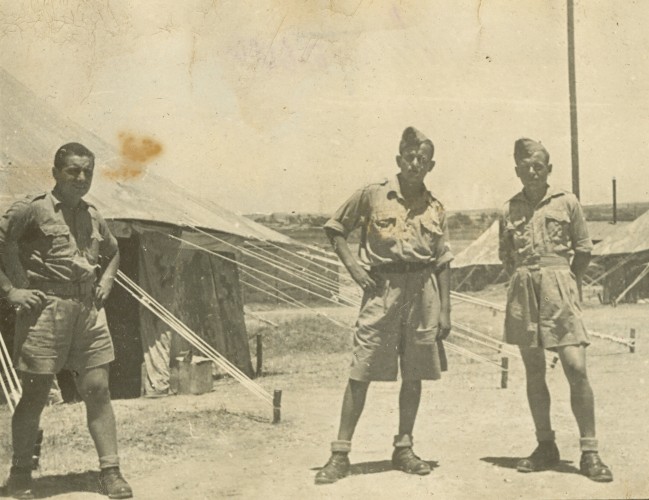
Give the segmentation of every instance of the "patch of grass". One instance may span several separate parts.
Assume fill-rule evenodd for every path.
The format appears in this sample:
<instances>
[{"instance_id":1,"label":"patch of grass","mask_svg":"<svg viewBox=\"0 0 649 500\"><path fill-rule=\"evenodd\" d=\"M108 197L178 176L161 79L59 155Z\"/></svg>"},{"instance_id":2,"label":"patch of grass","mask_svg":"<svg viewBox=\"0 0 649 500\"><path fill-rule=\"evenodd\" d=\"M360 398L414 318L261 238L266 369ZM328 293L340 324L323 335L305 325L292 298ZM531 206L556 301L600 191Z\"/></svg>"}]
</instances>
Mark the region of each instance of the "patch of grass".
<instances>
[{"instance_id":1,"label":"patch of grass","mask_svg":"<svg viewBox=\"0 0 649 500\"><path fill-rule=\"evenodd\" d=\"M265 357L276 357L302 353L317 353L324 354L344 352L350 350L352 330L335 324L327 319L312 314L308 316L300 315L277 320L273 319L277 327L264 324L249 329L251 354L256 351L255 337L258 333L263 336L263 351ZM345 325L350 321L336 319Z\"/></svg>"}]
</instances>

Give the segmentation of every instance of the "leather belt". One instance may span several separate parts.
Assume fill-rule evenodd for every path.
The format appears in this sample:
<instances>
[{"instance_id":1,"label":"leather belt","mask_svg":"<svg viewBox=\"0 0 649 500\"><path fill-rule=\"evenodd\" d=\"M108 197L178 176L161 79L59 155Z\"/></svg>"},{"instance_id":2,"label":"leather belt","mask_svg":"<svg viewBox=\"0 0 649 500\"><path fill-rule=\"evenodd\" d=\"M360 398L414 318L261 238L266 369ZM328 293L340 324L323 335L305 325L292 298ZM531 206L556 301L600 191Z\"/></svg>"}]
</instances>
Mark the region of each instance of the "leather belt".
<instances>
[{"instance_id":1,"label":"leather belt","mask_svg":"<svg viewBox=\"0 0 649 500\"><path fill-rule=\"evenodd\" d=\"M372 272L385 273L405 273L416 272L428 269L432 269L436 266L434 262L391 262L370 267Z\"/></svg>"},{"instance_id":2,"label":"leather belt","mask_svg":"<svg viewBox=\"0 0 649 500\"><path fill-rule=\"evenodd\" d=\"M30 283L31 287L38 289L47 294L65 298L81 298L92 294L95 287L95 283L91 281L81 282L49 282L40 281Z\"/></svg>"}]
</instances>

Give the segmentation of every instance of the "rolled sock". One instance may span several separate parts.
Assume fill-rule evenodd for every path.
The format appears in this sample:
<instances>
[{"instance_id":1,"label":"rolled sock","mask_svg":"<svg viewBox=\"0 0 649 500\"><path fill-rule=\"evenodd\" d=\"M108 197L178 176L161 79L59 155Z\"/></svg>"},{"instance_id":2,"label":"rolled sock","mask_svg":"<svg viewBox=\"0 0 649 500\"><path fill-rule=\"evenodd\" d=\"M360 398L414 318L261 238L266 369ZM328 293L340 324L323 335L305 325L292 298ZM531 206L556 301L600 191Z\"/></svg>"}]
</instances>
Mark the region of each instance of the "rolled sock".
<instances>
[{"instance_id":1,"label":"rolled sock","mask_svg":"<svg viewBox=\"0 0 649 500\"><path fill-rule=\"evenodd\" d=\"M585 438L580 438L580 448L581 452L598 452L598 442L597 438L591 437L587 437Z\"/></svg>"},{"instance_id":2,"label":"rolled sock","mask_svg":"<svg viewBox=\"0 0 649 500\"><path fill-rule=\"evenodd\" d=\"M343 440L337 440L331 442L331 450L332 452L336 452L349 453L351 450L351 441Z\"/></svg>"},{"instance_id":3,"label":"rolled sock","mask_svg":"<svg viewBox=\"0 0 649 500\"><path fill-rule=\"evenodd\" d=\"M99 458L99 468L104 469L114 467L119 467L119 455L107 455Z\"/></svg>"},{"instance_id":4,"label":"rolled sock","mask_svg":"<svg viewBox=\"0 0 649 500\"><path fill-rule=\"evenodd\" d=\"M397 448L405 448L412 447L413 445L413 440L412 436L405 434L401 435L395 435L394 437L393 446Z\"/></svg>"},{"instance_id":5,"label":"rolled sock","mask_svg":"<svg viewBox=\"0 0 649 500\"><path fill-rule=\"evenodd\" d=\"M552 430L548 430L538 431L537 429L536 433L536 437L538 442L555 441L555 432Z\"/></svg>"}]
</instances>

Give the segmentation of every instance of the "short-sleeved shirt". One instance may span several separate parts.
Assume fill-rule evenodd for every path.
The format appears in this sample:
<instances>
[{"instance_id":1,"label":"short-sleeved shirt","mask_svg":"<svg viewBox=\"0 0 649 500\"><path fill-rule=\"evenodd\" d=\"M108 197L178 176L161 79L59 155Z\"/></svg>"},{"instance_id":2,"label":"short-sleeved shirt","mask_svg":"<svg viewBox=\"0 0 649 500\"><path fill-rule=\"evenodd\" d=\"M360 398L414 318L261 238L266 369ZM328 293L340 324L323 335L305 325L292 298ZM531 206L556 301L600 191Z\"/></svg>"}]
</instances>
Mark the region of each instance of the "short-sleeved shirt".
<instances>
[{"instance_id":1,"label":"short-sleeved shirt","mask_svg":"<svg viewBox=\"0 0 649 500\"><path fill-rule=\"evenodd\" d=\"M26 198L13 204L0 220L0 254L5 272L15 286L24 287L35 282L91 282L95 280L100 264L100 256L111 258L117 251L117 241L110 231L105 221L94 206L82 200L77 207L73 209L66 206L51 193L40 193Z\"/></svg>"},{"instance_id":2,"label":"short-sleeved shirt","mask_svg":"<svg viewBox=\"0 0 649 500\"><path fill-rule=\"evenodd\" d=\"M325 224L325 227L341 233L345 238L356 228L361 227L361 238L359 250L360 259L365 265L376 266L387 263L404 262L430 263L437 266L450 262L453 258L449 245L445 211L443 206L427 189L417 201L407 203L401 192L397 176L389 180L369 185L359 190L348 199Z\"/></svg>"},{"instance_id":3,"label":"short-sleeved shirt","mask_svg":"<svg viewBox=\"0 0 649 500\"><path fill-rule=\"evenodd\" d=\"M500 225L500 236L499 255L502 262L513 267L538 264L542 257L561 257L568 261L575 252L590 253L593 246L589 236L582 208L575 195L567 191L555 189L549 186L543 199L535 207L530 203L522 190L507 202Z\"/></svg>"}]
</instances>

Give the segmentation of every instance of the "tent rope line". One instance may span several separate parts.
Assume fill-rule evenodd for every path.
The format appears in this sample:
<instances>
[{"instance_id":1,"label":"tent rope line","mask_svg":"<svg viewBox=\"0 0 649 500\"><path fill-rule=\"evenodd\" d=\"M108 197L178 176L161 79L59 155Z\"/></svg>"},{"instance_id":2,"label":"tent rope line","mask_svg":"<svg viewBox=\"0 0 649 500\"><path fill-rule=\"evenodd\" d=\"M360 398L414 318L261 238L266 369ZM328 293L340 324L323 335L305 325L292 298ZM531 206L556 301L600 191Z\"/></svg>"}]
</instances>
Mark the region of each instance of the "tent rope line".
<instances>
[{"instance_id":1,"label":"tent rope line","mask_svg":"<svg viewBox=\"0 0 649 500\"><path fill-rule=\"evenodd\" d=\"M289 275L293 276L328 292L332 292L337 293L337 289L338 283L332 281L336 287L332 286L326 287L308 278L303 277L297 274L295 269L288 269L280 264L274 262L270 259L259 255L239 245L236 245L214 235L200 229L194 226L188 226L191 228L201 233L218 242L234 248L235 249L269 264L277 269L284 271ZM353 305L357 305L353 300L343 296L338 293L339 296ZM266 275L281 280L279 277L266 273ZM254 271L262 273L263 272L252 267ZM292 282L291 286L296 286Z\"/></svg>"},{"instance_id":2,"label":"tent rope line","mask_svg":"<svg viewBox=\"0 0 649 500\"><path fill-rule=\"evenodd\" d=\"M22 390L19 377L16 372L4 340L0 334L0 362L2 366L2 372L0 372L0 383L6 400L12 414L15 410L16 403L22 394Z\"/></svg>"},{"instance_id":3,"label":"tent rope line","mask_svg":"<svg viewBox=\"0 0 649 500\"><path fill-rule=\"evenodd\" d=\"M117 272L116 282L141 304L158 318L175 330L178 334L212 361L239 382L252 393L273 407L273 397L234 365L195 333L137 284L121 271Z\"/></svg>"}]
</instances>

